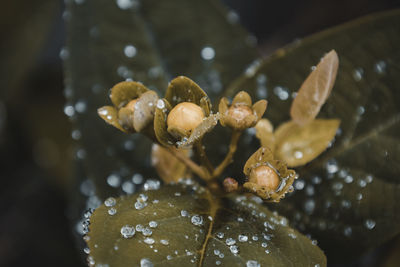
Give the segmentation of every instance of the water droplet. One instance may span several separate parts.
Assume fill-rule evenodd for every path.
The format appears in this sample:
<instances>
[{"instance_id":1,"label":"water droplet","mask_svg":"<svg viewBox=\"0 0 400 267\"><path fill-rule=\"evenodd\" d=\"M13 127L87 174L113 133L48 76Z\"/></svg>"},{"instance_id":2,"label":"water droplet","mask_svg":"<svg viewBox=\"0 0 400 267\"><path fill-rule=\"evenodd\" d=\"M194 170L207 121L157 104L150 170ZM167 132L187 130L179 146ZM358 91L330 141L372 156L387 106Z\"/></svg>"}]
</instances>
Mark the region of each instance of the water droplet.
<instances>
[{"instance_id":1,"label":"water droplet","mask_svg":"<svg viewBox=\"0 0 400 267\"><path fill-rule=\"evenodd\" d=\"M238 237L238 241L241 242L247 242L248 240L248 236L244 235L239 235Z\"/></svg>"},{"instance_id":2,"label":"water droplet","mask_svg":"<svg viewBox=\"0 0 400 267\"><path fill-rule=\"evenodd\" d=\"M191 223L197 226L199 226L203 225L203 217L199 215L195 215L191 217Z\"/></svg>"},{"instance_id":3,"label":"water droplet","mask_svg":"<svg viewBox=\"0 0 400 267\"><path fill-rule=\"evenodd\" d=\"M121 177L115 174L112 174L107 177L107 182L109 186L110 184L110 186L115 188L120 186L121 182Z\"/></svg>"},{"instance_id":4,"label":"water droplet","mask_svg":"<svg viewBox=\"0 0 400 267\"><path fill-rule=\"evenodd\" d=\"M129 238L133 237L135 233L135 229L134 226L128 225L126 225L122 227L120 233L121 231L121 235L125 238Z\"/></svg>"},{"instance_id":5,"label":"water droplet","mask_svg":"<svg viewBox=\"0 0 400 267\"><path fill-rule=\"evenodd\" d=\"M217 265L221 265L221 261L218 260L214 263Z\"/></svg>"},{"instance_id":6,"label":"water droplet","mask_svg":"<svg viewBox=\"0 0 400 267\"><path fill-rule=\"evenodd\" d=\"M152 179L148 179L144 184L143 187L145 191L153 190L157 190L159 189L161 185L160 181Z\"/></svg>"},{"instance_id":7,"label":"water droplet","mask_svg":"<svg viewBox=\"0 0 400 267\"><path fill-rule=\"evenodd\" d=\"M364 70L362 68L358 68L354 70L353 73L353 77L355 81L360 81L362 79L364 74Z\"/></svg>"},{"instance_id":8,"label":"water droplet","mask_svg":"<svg viewBox=\"0 0 400 267\"><path fill-rule=\"evenodd\" d=\"M257 261L253 260L248 260L246 263L246 267L260 267L260 265Z\"/></svg>"},{"instance_id":9,"label":"water droplet","mask_svg":"<svg viewBox=\"0 0 400 267\"><path fill-rule=\"evenodd\" d=\"M227 15L227 19L229 23L234 24L238 23L239 21L239 16L235 11L231 10L230 10Z\"/></svg>"},{"instance_id":10,"label":"water droplet","mask_svg":"<svg viewBox=\"0 0 400 267\"><path fill-rule=\"evenodd\" d=\"M117 211L115 208L110 208L108 211L108 214L110 215L114 215L118 212Z\"/></svg>"},{"instance_id":11,"label":"water droplet","mask_svg":"<svg viewBox=\"0 0 400 267\"><path fill-rule=\"evenodd\" d=\"M297 159L299 159L303 158L303 153L300 151L295 151L294 153L294 157Z\"/></svg>"},{"instance_id":12,"label":"water droplet","mask_svg":"<svg viewBox=\"0 0 400 267\"><path fill-rule=\"evenodd\" d=\"M363 188L364 187L366 187L367 183L365 180L361 179L358 181L358 185Z\"/></svg>"},{"instance_id":13,"label":"water droplet","mask_svg":"<svg viewBox=\"0 0 400 267\"><path fill-rule=\"evenodd\" d=\"M129 58L133 58L137 53L137 50L135 46L131 45L128 45L124 47L124 52L125 56Z\"/></svg>"},{"instance_id":14,"label":"water droplet","mask_svg":"<svg viewBox=\"0 0 400 267\"><path fill-rule=\"evenodd\" d=\"M239 250L238 246L234 245L230 246L229 248L231 252L231 253L236 254L240 253L239 252Z\"/></svg>"},{"instance_id":15,"label":"water droplet","mask_svg":"<svg viewBox=\"0 0 400 267\"><path fill-rule=\"evenodd\" d=\"M147 205L147 203L145 203L137 201L134 205L135 209L140 210L146 207Z\"/></svg>"},{"instance_id":16,"label":"water droplet","mask_svg":"<svg viewBox=\"0 0 400 267\"><path fill-rule=\"evenodd\" d=\"M112 207L116 205L116 199L112 197L107 198L104 202L105 206L108 207Z\"/></svg>"},{"instance_id":17,"label":"water droplet","mask_svg":"<svg viewBox=\"0 0 400 267\"><path fill-rule=\"evenodd\" d=\"M376 224L376 223L375 221L371 219L366 219L368 220L365 220L364 224L366 228L370 230L374 228Z\"/></svg>"},{"instance_id":18,"label":"water droplet","mask_svg":"<svg viewBox=\"0 0 400 267\"><path fill-rule=\"evenodd\" d=\"M351 175L347 175L344 180L346 183L352 183L354 179L353 178Z\"/></svg>"},{"instance_id":19,"label":"water droplet","mask_svg":"<svg viewBox=\"0 0 400 267\"><path fill-rule=\"evenodd\" d=\"M125 181L122 185L122 189L125 193L129 194L133 194L135 191L135 186L132 182L128 181Z\"/></svg>"},{"instance_id":20,"label":"water droplet","mask_svg":"<svg viewBox=\"0 0 400 267\"><path fill-rule=\"evenodd\" d=\"M220 232L219 231L216 235L217 237L221 239L224 238L224 233Z\"/></svg>"},{"instance_id":21,"label":"water droplet","mask_svg":"<svg viewBox=\"0 0 400 267\"><path fill-rule=\"evenodd\" d=\"M201 51L201 57L205 60L212 60L215 56L215 50L211 47L208 46L204 47Z\"/></svg>"},{"instance_id":22,"label":"water droplet","mask_svg":"<svg viewBox=\"0 0 400 267\"><path fill-rule=\"evenodd\" d=\"M289 97L289 93L287 89L280 86L276 86L273 90L273 93L274 91L275 95L277 95L280 100L287 100Z\"/></svg>"},{"instance_id":23,"label":"water droplet","mask_svg":"<svg viewBox=\"0 0 400 267\"><path fill-rule=\"evenodd\" d=\"M67 48L63 47L64 48L61 48L59 55L60 59L65 60L69 58L69 50Z\"/></svg>"},{"instance_id":24,"label":"water droplet","mask_svg":"<svg viewBox=\"0 0 400 267\"><path fill-rule=\"evenodd\" d=\"M84 253L89 254L90 253L90 249L87 247L85 248L84 249Z\"/></svg>"},{"instance_id":25,"label":"water droplet","mask_svg":"<svg viewBox=\"0 0 400 267\"><path fill-rule=\"evenodd\" d=\"M352 228L350 226L346 226L344 229L343 234L344 232L344 235L349 237L350 235L351 237L352 232Z\"/></svg>"},{"instance_id":26,"label":"water droplet","mask_svg":"<svg viewBox=\"0 0 400 267\"><path fill-rule=\"evenodd\" d=\"M294 188L297 190L301 190L303 189L305 185L305 181L300 179L299 179L295 181Z\"/></svg>"},{"instance_id":27,"label":"water droplet","mask_svg":"<svg viewBox=\"0 0 400 267\"><path fill-rule=\"evenodd\" d=\"M73 106L71 105L67 105L64 107L64 111L65 115L68 115L66 116L71 117L75 115L75 110Z\"/></svg>"},{"instance_id":28,"label":"water droplet","mask_svg":"<svg viewBox=\"0 0 400 267\"><path fill-rule=\"evenodd\" d=\"M319 176L314 176L312 179L312 183L315 184L320 184L322 182L322 178Z\"/></svg>"},{"instance_id":29,"label":"water droplet","mask_svg":"<svg viewBox=\"0 0 400 267\"><path fill-rule=\"evenodd\" d=\"M151 236L152 234L152 230L149 228L147 227L142 230L142 234L145 236Z\"/></svg>"},{"instance_id":30,"label":"water droplet","mask_svg":"<svg viewBox=\"0 0 400 267\"><path fill-rule=\"evenodd\" d=\"M326 165L327 172L331 174L335 173L337 172L339 168L338 169L337 162L334 160L329 160Z\"/></svg>"},{"instance_id":31,"label":"water droplet","mask_svg":"<svg viewBox=\"0 0 400 267\"><path fill-rule=\"evenodd\" d=\"M236 242L237 241L232 238L227 238L226 240L226 244L229 246L234 245Z\"/></svg>"},{"instance_id":32,"label":"water droplet","mask_svg":"<svg viewBox=\"0 0 400 267\"><path fill-rule=\"evenodd\" d=\"M214 255L217 255L217 257L220 253L220 251L216 249L214 251Z\"/></svg>"},{"instance_id":33,"label":"water droplet","mask_svg":"<svg viewBox=\"0 0 400 267\"><path fill-rule=\"evenodd\" d=\"M125 10L132 8L135 8L139 6L139 1L137 0L117 0L116 2L119 8Z\"/></svg>"},{"instance_id":34,"label":"water droplet","mask_svg":"<svg viewBox=\"0 0 400 267\"><path fill-rule=\"evenodd\" d=\"M139 184L143 183L143 176L140 174L135 174L134 176L133 174L132 181L134 184Z\"/></svg>"},{"instance_id":35,"label":"water droplet","mask_svg":"<svg viewBox=\"0 0 400 267\"><path fill-rule=\"evenodd\" d=\"M155 221L151 221L150 220L149 225L151 228L156 228L158 225L159 224Z\"/></svg>"},{"instance_id":36,"label":"water droplet","mask_svg":"<svg viewBox=\"0 0 400 267\"><path fill-rule=\"evenodd\" d=\"M142 232L144 228L143 225L139 224L137 225L136 226L136 231L138 232Z\"/></svg>"},{"instance_id":37,"label":"water droplet","mask_svg":"<svg viewBox=\"0 0 400 267\"><path fill-rule=\"evenodd\" d=\"M78 100L75 104L75 110L79 113L84 113L86 111L87 107L86 102L83 100Z\"/></svg>"},{"instance_id":38,"label":"water droplet","mask_svg":"<svg viewBox=\"0 0 400 267\"><path fill-rule=\"evenodd\" d=\"M163 239L159 241L161 242L160 243L164 245L169 245L169 241L164 239Z\"/></svg>"},{"instance_id":39,"label":"water droplet","mask_svg":"<svg viewBox=\"0 0 400 267\"><path fill-rule=\"evenodd\" d=\"M386 65L387 66L385 61L382 60L382 61L377 62L374 66L374 71L379 74L381 74L385 73L386 69Z\"/></svg>"},{"instance_id":40,"label":"water droplet","mask_svg":"<svg viewBox=\"0 0 400 267\"><path fill-rule=\"evenodd\" d=\"M312 214L315 208L315 201L312 199L307 199L304 203L304 209L306 213L310 215L311 214Z\"/></svg>"},{"instance_id":41,"label":"water droplet","mask_svg":"<svg viewBox=\"0 0 400 267\"><path fill-rule=\"evenodd\" d=\"M181 214L182 217L188 217L189 215L189 213L185 210L181 210L180 214Z\"/></svg>"},{"instance_id":42,"label":"water droplet","mask_svg":"<svg viewBox=\"0 0 400 267\"><path fill-rule=\"evenodd\" d=\"M151 245L155 243L155 240L152 238L147 237L147 238L144 239L144 242L147 244Z\"/></svg>"},{"instance_id":43,"label":"water droplet","mask_svg":"<svg viewBox=\"0 0 400 267\"><path fill-rule=\"evenodd\" d=\"M152 262L148 259L146 258L144 258L140 260L140 267L152 267L154 266Z\"/></svg>"},{"instance_id":44,"label":"water droplet","mask_svg":"<svg viewBox=\"0 0 400 267\"><path fill-rule=\"evenodd\" d=\"M81 131L77 129L76 129L72 131L71 136L73 140L79 140L82 136Z\"/></svg>"}]
</instances>

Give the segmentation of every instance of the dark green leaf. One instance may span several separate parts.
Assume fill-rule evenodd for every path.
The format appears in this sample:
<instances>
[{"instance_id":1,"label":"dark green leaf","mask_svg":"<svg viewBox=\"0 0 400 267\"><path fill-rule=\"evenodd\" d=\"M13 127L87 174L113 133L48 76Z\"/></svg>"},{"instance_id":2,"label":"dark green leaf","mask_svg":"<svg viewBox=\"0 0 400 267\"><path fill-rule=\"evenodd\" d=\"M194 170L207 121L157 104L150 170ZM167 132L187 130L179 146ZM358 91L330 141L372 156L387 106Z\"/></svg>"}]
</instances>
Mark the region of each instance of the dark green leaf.
<instances>
[{"instance_id":1,"label":"dark green leaf","mask_svg":"<svg viewBox=\"0 0 400 267\"><path fill-rule=\"evenodd\" d=\"M76 112L72 117L82 134L82 149L79 158L83 158L87 175L95 182L97 194L102 198L118 192L120 187L112 188L107 185L106 178L113 173L122 178L122 182L138 172L148 175L156 174L150 167L150 142L136 136L130 137L105 124L95 113L99 107L109 104L108 89L118 82L130 78L141 82L150 89L157 89L162 93L167 87L168 82L173 76L184 75L192 78L208 91L217 93L242 71L245 66L254 58L255 50L245 42L247 35L241 27L228 21L226 12L217 0L207 0L141 1L141 6L135 7L136 1L85 0L87 1L67 1L67 10L66 14L68 35L67 45L69 57L66 63L66 92L69 96L68 105L85 104L85 112ZM207 46L212 47L215 54L214 59L206 60L202 58L201 51Z\"/></svg>"},{"instance_id":2,"label":"dark green leaf","mask_svg":"<svg viewBox=\"0 0 400 267\"><path fill-rule=\"evenodd\" d=\"M232 195L219 200L215 198L205 189L196 185L171 185L156 191L146 191L141 194L118 198L115 205L109 205L114 201L106 200L107 206L103 205L96 210L91 217L90 229L88 243L91 259L97 264L106 264L117 267L122 266L136 266L147 260L151 262L156 266L212 266L220 264L224 266L244 266L251 261L256 261L262 266L326 266L326 259L322 251L306 237L287 226L287 220L271 212L264 206L259 204L263 202L258 198ZM126 225L136 228L134 235L124 239L121 230ZM109 214L112 209L117 212L113 215ZM138 231L141 226L146 230Z\"/></svg>"},{"instance_id":3,"label":"dark green leaf","mask_svg":"<svg viewBox=\"0 0 400 267\"><path fill-rule=\"evenodd\" d=\"M331 96L321 110L319 118L337 118L341 120L340 130L332 147L306 166L296 169L300 176L295 193L273 208L290 217L294 226L318 239L332 261L342 260L346 256L354 256L391 238L400 232L400 152L399 136L400 132L400 54L400 11L398 10L369 17L323 32L300 41L278 52L260 66L253 77L245 76L236 82L229 94L233 95L240 90L251 90L254 96L262 96L268 94L269 106L265 116L277 127L289 118L289 112L293 94L310 72L310 67L319 62L319 58L332 49L336 50L339 56L339 70L336 83ZM254 146L249 148L254 152L258 143L253 141Z\"/></svg>"}]
</instances>

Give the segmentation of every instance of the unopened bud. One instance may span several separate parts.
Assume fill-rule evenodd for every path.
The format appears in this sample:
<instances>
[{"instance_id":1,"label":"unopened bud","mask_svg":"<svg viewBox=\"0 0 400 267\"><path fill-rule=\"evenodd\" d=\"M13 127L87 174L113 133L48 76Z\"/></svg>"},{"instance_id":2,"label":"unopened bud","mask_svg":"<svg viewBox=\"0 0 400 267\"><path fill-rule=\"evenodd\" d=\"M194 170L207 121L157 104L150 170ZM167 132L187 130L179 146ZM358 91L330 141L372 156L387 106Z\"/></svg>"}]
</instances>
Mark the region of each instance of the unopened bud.
<instances>
[{"instance_id":1,"label":"unopened bud","mask_svg":"<svg viewBox=\"0 0 400 267\"><path fill-rule=\"evenodd\" d=\"M185 137L189 136L192 131L198 126L202 123L205 116L203 111L201 107L195 104L188 102L184 102L175 106L170 112L167 118L168 132L177 138Z\"/></svg>"},{"instance_id":2,"label":"unopened bud","mask_svg":"<svg viewBox=\"0 0 400 267\"><path fill-rule=\"evenodd\" d=\"M235 179L228 177L229 178L225 178L223 182L223 186L225 191L228 192L232 192L237 190L238 188L238 183Z\"/></svg>"},{"instance_id":3,"label":"unopened bud","mask_svg":"<svg viewBox=\"0 0 400 267\"><path fill-rule=\"evenodd\" d=\"M254 183L258 185L274 191L278 188L280 181L279 177L275 170L274 170L270 167L264 165L255 168L251 171L250 176L249 182L250 182Z\"/></svg>"}]
</instances>

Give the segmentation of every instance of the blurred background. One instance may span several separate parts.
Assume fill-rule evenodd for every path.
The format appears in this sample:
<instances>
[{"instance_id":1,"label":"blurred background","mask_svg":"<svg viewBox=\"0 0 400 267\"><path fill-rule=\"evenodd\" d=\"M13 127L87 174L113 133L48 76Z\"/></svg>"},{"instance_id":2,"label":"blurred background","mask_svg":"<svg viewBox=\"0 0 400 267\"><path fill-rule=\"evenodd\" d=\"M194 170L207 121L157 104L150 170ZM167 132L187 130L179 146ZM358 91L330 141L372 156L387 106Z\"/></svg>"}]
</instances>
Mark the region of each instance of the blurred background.
<instances>
[{"instance_id":1,"label":"blurred background","mask_svg":"<svg viewBox=\"0 0 400 267\"><path fill-rule=\"evenodd\" d=\"M62 60L62 48L65 42L65 26L63 21L64 1L48 0L15 0L3 2L0 11L0 157L1 174L0 201L2 205L0 216L0 266L85 266L82 253L77 249L73 234L74 224L68 219L70 212L69 199L74 188L74 140L76 133L64 113L63 77ZM369 0L330 1L308 0L303 1L287 0L276 1L248 0L224 0L223 2L237 12L243 25L257 38L260 55L267 56L279 47L316 32L351 20L367 14L400 7L400 2L392 0ZM375 266L397 255L391 251L399 251L399 242L394 241L382 248L358 261L346 266Z\"/></svg>"}]
</instances>

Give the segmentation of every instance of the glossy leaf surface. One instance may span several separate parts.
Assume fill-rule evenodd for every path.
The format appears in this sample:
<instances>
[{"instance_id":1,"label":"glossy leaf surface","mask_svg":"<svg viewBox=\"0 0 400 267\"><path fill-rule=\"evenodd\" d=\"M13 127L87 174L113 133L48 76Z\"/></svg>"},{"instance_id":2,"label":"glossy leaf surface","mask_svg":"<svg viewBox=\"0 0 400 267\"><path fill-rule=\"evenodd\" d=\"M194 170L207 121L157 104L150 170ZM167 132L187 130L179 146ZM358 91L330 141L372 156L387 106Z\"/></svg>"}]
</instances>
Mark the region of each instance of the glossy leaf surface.
<instances>
[{"instance_id":1,"label":"glossy leaf surface","mask_svg":"<svg viewBox=\"0 0 400 267\"><path fill-rule=\"evenodd\" d=\"M231 97L239 90L252 90L253 97L268 94L269 107L265 115L275 127L288 120L292 96L310 72L310 68L325 52L335 49L340 57L340 65L335 86L330 97L321 110L318 118L336 118L341 120L339 133L333 146L308 165L297 169L300 177L295 184L295 192L273 208L287 215L294 226L318 239L322 248L326 251L331 261L342 261L346 256L353 257L392 238L400 232L400 179L400 144L399 140L400 126L400 78L400 49L400 10L390 12L368 17L309 37L281 50L259 66L252 76L248 74L237 81L228 93ZM241 147L243 153L250 149L254 152L257 142L254 146Z\"/></svg>"},{"instance_id":2,"label":"glossy leaf surface","mask_svg":"<svg viewBox=\"0 0 400 267\"><path fill-rule=\"evenodd\" d=\"M322 251L307 238L291 228L287 226L287 220L272 213L264 206L259 198L232 195L218 200L213 198L210 193L197 185L170 185L156 191L147 191L127 197L117 198L114 206L112 201L106 201L108 207L103 205L92 214L91 220L88 245L90 249L90 255L96 264L108 264L115 267L137 265L146 262L150 262L157 266L211 266L215 265L228 266L245 266L253 261L265 266L326 266L326 259ZM127 231L126 225L135 229L134 233ZM112 208L117 212L113 215L108 214Z\"/></svg>"}]
</instances>

